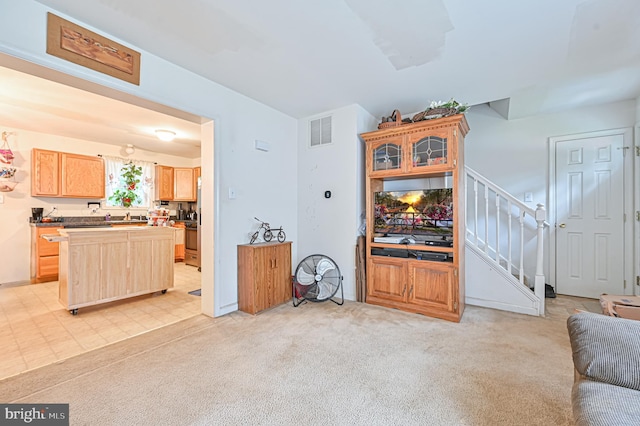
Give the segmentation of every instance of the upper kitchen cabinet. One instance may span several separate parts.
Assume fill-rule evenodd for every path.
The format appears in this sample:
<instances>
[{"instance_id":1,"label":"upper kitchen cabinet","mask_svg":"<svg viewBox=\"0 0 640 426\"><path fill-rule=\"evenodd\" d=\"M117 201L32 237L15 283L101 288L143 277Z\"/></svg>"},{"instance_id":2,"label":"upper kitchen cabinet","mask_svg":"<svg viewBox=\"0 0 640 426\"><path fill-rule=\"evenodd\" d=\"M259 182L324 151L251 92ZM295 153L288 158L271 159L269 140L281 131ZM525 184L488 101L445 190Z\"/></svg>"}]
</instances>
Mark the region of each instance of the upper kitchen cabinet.
<instances>
[{"instance_id":1,"label":"upper kitchen cabinet","mask_svg":"<svg viewBox=\"0 0 640 426\"><path fill-rule=\"evenodd\" d=\"M65 153L61 153L61 193L62 197L80 198L88 198L101 199L105 197L105 168L103 159L101 157L87 156Z\"/></svg>"},{"instance_id":2,"label":"upper kitchen cabinet","mask_svg":"<svg viewBox=\"0 0 640 426\"><path fill-rule=\"evenodd\" d=\"M195 183L198 181L194 178L195 174L195 170L192 168L174 168L174 176L175 188L173 200L176 201L196 201L196 188Z\"/></svg>"},{"instance_id":3,"label":"upper kitchen cabinet","mask_svg":"<svg viewBox=\"0 0 640 426\"><path fill-rule=\"evenodd\" d=\"M157 165L156 167L156 171L155 200L161 200L170 201L174 199L174 168L172 167Z\"/></svg>"},{"instance_id":4,"label":"upper kitchen cabinet","mask_svg":"<svg viewBox=\"0 0 640 426\"><path fill-rule=\"evenodd\" d=\"M103 159L99 157L36 149L32 149L32 177L31 196L101 199L105 197L105 169Z\"/></svg>"},{"instance_id":5,"label":"upper kitchen cabinet","mask_svg":"<svg viewBox=\"0 0 640 426\"><path fill-rule=\"evenodd\" d=\"M182 201L193 202L197 200L197 178L199 175L199 168L193 168L173 167L158 165L156 167L156 190L155 199L166 201Z\"/></svg>"},{"instance_id":6,"label":"upper kitchen cabinet","mask_svg":"<svg viewBox=\"0 0 640 426\"><path fill-rule=\"evenodd\" d=\"M31 181L31 196L48 196L55 197L60 196L60 152L35 149L32 150Z\"/></svg>"},{"instance_id":7,"label":"upper kitchen cabinet","mask_svg":"<svg viewBox=\"0 0 640 426\"><path fill-rule=\"evenodd\" d=\"M195 167L194 170L194 187L196 191L196 198L197 196L198 180L200 179L201 175L201 167Z\"/></svg>"}]
</instances>

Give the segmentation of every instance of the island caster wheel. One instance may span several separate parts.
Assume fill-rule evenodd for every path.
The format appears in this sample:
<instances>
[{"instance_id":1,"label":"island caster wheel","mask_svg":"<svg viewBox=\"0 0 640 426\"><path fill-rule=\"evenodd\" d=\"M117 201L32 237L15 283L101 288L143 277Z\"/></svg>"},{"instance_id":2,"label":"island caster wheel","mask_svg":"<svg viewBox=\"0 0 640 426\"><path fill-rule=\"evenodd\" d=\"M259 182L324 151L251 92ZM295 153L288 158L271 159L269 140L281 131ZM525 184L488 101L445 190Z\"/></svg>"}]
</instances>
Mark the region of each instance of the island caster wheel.
<instances>
[{"instance_id":1,"label":"island caster wheel","mask_svg":"<svg viewBox=\"0 0 640 426\"><path fill-rule=\"evenodd\" d=\"M76 308L69 311L73 316L74 314L74 316L78 314L78 309Z\"/></svg>"},{"instance_id":2,"label":"island caster wheel","mask_svg":"<svg viewBox=\"0 0 640 426\"><path fill-rule=\"evenodd\" d=\"M164 289L160 292L163 294L166 294L167 290L168 289Z\"/></svg>"}]
</instances>

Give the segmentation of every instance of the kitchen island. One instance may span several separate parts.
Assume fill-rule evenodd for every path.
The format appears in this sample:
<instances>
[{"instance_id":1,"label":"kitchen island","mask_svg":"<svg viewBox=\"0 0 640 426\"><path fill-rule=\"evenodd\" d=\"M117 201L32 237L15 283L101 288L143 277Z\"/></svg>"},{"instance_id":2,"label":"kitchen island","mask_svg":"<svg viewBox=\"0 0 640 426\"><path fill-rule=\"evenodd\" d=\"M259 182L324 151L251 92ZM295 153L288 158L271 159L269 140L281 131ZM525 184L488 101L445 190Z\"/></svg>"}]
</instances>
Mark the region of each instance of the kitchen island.
<instances>
[{"instance_id":1,"label":"kitchen island","mask_svg":"<svg viewBox=\"0 0 640 426\"><path fill-rule=\"evenodd\" d=\"M41 236L46 240L60 243L59 252L59 301L75 316L79 308L160 291L164 293L174 285L174 261L175 227L162 227L120 226L105 228L67 228L58 230L58 235L52 234Z\"/></svg>"}]
</instances>

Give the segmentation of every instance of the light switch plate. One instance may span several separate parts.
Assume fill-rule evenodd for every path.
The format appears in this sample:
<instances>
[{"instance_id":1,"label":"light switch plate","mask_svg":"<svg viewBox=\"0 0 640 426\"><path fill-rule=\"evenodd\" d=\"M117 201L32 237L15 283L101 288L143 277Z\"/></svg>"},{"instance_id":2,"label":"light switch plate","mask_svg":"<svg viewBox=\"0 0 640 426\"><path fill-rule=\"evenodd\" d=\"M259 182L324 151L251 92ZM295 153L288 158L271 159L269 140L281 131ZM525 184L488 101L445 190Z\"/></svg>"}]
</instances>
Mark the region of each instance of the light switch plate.
<instances>
[{"instance_id":1,"label":"light switch plate","mask_svg":"<svg viewBox=\"0 0 640 426\"><path fill-rule=\"evenodd\" d=\"M229 187L228 192L228 198L231 199L235 199L236 197L236 192L234 188Z\"/></svg>"},{"instance_id":2,"label":"light switch plate","mask_svg":"<svg viewBox=\"0 0 640 426\"><path fill-rule=\"evenodd\" d=\"M268 152L270 149L270 145L268 142L257 140L255 140L255 149L262 151Z\"/></svg>"},{"instance_id":3,"label":"light switch plate","mask_svg":"<svg viewBox=\"0 0 640 426\"><path fill-rule=\"evenodd\" d=\"M0 204L3 204L4 202L4 195L0 195Z\"/></svg>"},{"instance_id":4,"label":"light switch plate","mask_svg":"<svg viewBox=\"0 0 640 426\"><path fill-rule=\"evenodd\" d=\"M532 202L533 200L532 192L525 192L524 197L524 202Z\"/></svg>"}]
</instances>

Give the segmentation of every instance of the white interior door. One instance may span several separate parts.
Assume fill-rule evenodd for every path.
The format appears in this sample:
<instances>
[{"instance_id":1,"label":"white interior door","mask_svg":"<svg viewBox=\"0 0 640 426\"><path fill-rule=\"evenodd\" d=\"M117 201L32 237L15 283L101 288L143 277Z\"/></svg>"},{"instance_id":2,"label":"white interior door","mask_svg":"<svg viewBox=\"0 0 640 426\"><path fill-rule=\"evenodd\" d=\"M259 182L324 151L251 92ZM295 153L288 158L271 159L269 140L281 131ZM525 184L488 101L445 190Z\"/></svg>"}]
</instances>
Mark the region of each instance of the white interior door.
<instances>
[{"instance_id":1,"label":"white interior door","mask_svg":"<svg viewBox=\"0 0 640 426\"><path fill-rule=\"evenodd\" d=\"M624 294L625 233L624 228L625 195L624 184L624 138L622 134L558 141L555 146L556 166L555 174L556 238L556 291L560 294L597 298L602 294Z\"/></svg>"}]
</instances>

